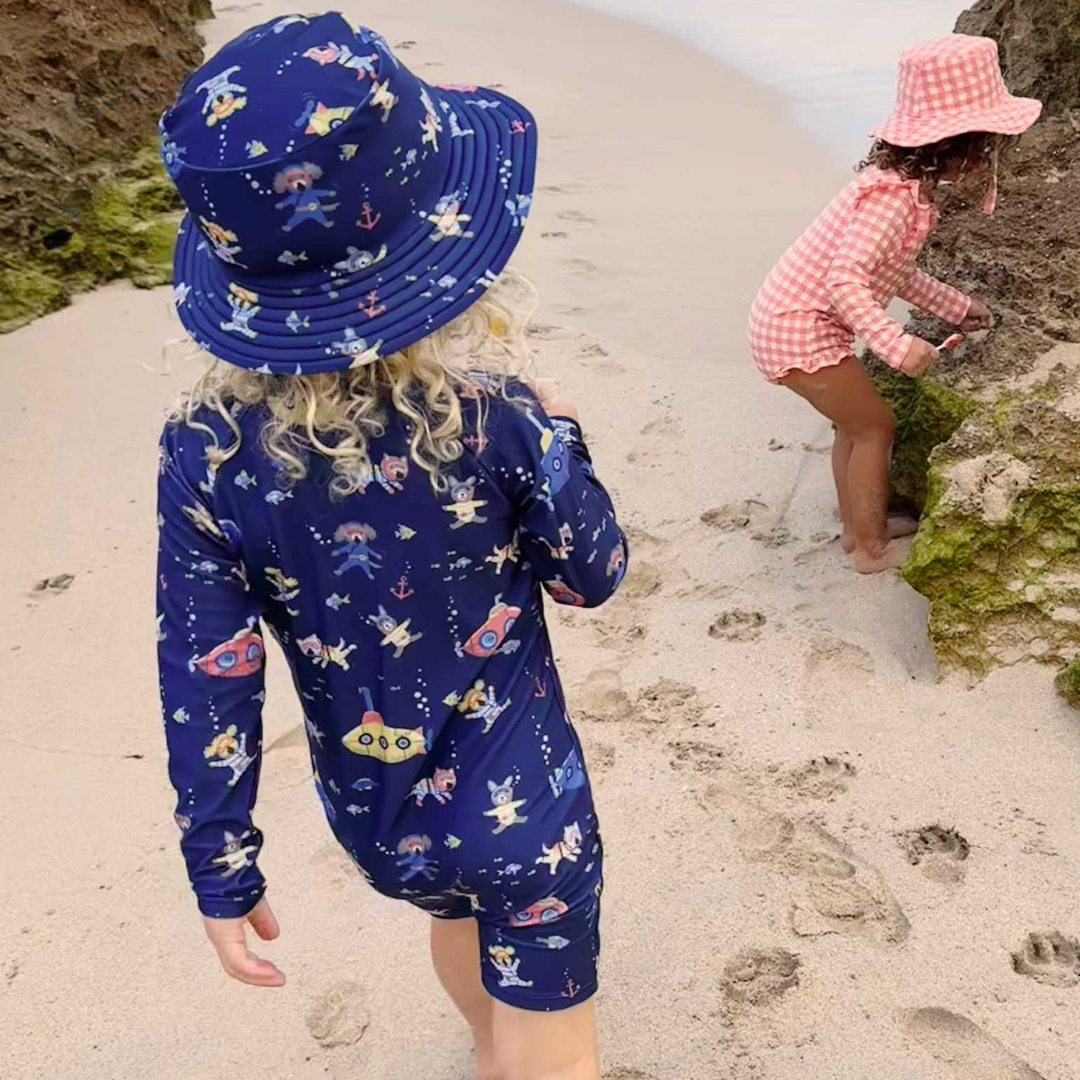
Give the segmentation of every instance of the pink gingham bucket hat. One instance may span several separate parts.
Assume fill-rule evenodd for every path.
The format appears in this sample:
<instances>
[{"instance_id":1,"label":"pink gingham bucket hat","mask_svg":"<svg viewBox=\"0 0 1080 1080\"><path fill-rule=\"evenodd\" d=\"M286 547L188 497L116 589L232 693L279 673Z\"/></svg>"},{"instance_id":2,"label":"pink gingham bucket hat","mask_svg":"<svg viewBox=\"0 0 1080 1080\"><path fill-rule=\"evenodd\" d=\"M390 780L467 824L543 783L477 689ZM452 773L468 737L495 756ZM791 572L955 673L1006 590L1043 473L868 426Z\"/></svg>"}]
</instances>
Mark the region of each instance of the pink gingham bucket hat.
<instances>
[{"instance_id":1,"label":"pink gingham bucket hat","mask_svg":"<svg viewBox=\"0 0 1080 1080\"><path fill-rule=\"evenodd\" d=\"M1007 89L1000 68L997 42L990 38L956 34L951 34L914 45L901 55L895 108L891 116L872 132L871 136L900 147L913 148L969 132L981 131L1004 135L1017 135L1027 130L1040 115L1042 104L1038 100L1013 96Z\"/></svg>"}]
</instances>

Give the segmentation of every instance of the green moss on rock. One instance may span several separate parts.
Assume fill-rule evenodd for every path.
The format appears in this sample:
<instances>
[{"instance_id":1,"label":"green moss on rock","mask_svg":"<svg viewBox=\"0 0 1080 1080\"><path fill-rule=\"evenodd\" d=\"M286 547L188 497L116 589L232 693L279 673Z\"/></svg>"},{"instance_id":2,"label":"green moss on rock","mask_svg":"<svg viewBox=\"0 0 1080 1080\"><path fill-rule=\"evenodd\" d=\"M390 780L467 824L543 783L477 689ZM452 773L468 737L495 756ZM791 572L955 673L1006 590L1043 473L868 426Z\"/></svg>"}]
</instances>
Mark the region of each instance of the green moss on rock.
<instances>
[{"instance_id":1,"label":"green moss on rock","mask_svg":"<svg viewBox=\"0 0 1080 1080\"><path fill-rule=\"evenodd\" d=\"M931 453L935 447L947 441L966 419L976 411L977 403L971 398L929 377L912 379L876 361L871 366L872 378L882 396L890 403L896 415L897 433L892 463L892 485L894 493L921 509L927 501L928 489L927 475Z\"/></svg>"},{"instance_id":2,"label":"green moss on rock","mask_svg":"<svg viewBox=\"0 0 1080 1080\"><path fill-rule=\"evenodd\" d=\"M0 332L10 331L36 317L64 306L73 294L122 276L141 287L151 287L171 281L171 259L181 207L177 194L159 162L155 140L148 140L126 164L110 169L89 185L80 203L64 220L45 223L28 249L0 252Z\"/></svg>"},{"instance_id":3,"label":"green moss on rock","mask_svg":"<svg viewBox=\"0 0 1080 1080\"><path fill-rule=\"evenodd\" d=\"M926 499L920 529L902 575L930 601L930 634L942 663L982 674L994 666L1030 659L1059 664L1075 656L1080 646L1080 423L1054 408L1041 394L1015 395L1007 405L995 400L963 423L949 439L930 454Z\"/></svg>"},{"instance_id":4,"label":"green moss on rock","mask_svg":"<svg viewBox=\"0 0 1080 1080\"><path fill-rule=\"evenodd\" d=\"M1074 708L1080 709L1080 656L1061 671L1056 680L1056 686L1061 696Z\"/></svg>"}]
</instances>

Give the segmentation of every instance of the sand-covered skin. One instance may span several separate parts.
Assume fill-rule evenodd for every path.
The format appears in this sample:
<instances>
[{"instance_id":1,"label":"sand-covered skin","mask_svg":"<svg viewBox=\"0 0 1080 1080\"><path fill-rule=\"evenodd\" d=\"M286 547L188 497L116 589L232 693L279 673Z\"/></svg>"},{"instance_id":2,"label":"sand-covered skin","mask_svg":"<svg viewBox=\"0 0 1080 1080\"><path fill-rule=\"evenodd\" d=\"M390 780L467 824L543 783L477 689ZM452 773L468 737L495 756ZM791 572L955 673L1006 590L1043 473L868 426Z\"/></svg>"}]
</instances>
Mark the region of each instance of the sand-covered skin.
<instances>
[{"instance_id":1,"label":"sand-covered skin","mask_svg":"<svg viewBox=\"0 0 1080 1080\"><path fill-rule=\"evenodd\" d=\"M756 374L742 342L745 307L774 258L844 180L786 125L770 97L700 55L645 31L535 0L377 3L350 9L383 30L418 72L433 80L500 81L537 111L544 155L536 208L518 261L545 297L534 338L541 366L581 403L594 456L631 532L633 571L621 596L599 612L557 611L551 623L596 788L608 852L601 1021L610 1080L1066 1079L1080 1059L1080 987L1070 983L1080 851L1080 729L1041 671L1015 667L974 686L937 680L921 599L896 578L862 579L845 569L835 539L826 423ZM259 824L268 836L263 865L284 936L265 950L289 975L285 990L255 990L227 981L208 952L177 849L156 698L153 617L155 447L161 408L196 372L177 359L162 376L159 342L176 333L166 292L112 286L0 341L0 413L6 462L0 590L0 912L0 1059L4 1078L234 1080L238 1077L465 1080L470 1068L468 1038L427 964L425 916L371 894L332 839L315 796L291 684L279 656L271 658ZM209 46L279 9L253 4L219 9ZM33 586L72 573L66 588Z\"/></svg>"}]
</instances>

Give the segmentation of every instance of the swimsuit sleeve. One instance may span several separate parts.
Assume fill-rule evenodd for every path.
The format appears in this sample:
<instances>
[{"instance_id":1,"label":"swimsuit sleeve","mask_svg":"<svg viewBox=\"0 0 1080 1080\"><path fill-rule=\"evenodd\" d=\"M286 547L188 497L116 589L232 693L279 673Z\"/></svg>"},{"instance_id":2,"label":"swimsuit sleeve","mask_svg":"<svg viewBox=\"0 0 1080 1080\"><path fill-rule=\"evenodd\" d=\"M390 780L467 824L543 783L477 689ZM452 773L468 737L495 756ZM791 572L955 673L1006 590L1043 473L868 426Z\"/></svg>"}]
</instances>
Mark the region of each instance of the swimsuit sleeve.
<instances>
[{"instance_id":1,"label":"swimsuit sleeve","mask_svg":"<svg viewBox=\"0 0 1080 1080\"><path fill-rule=\"evenodd\" d=\"M916 212L909 192L901 185L869 188L858 200L827 274L826 285L832 302L841 320L866 342L873 352L893 368L900 368L912 339L898 322L891 318L872 293L870 284L878 268L898 258L909 230L914 227Z\"/></svg>"},{"instance_id":2,"label":"swimsuit sleeve","mask_svg":"<svg viewBox=\"0 0 1080 1080\"><path fill-rule=\"evenodd\" d=\"M953 325L960 325L966 317L971 307L971 298L960 291L928 275L915 267L897 294L901 299L922 311L927 312Z\"/></svg>"},{"instance_id":3,"label":"swimsuit sleeve","mask_svg":"<svg viewBox=\"0 0 1080 1080\"><path fill-rule=\"evenodd\" d=\"M596 476L578 423L568 418L548 418L531 393L523 387L513 387L514 394L524 399L518 408L504 408L497 438L507 480L503 487L518 513L520 543L539 580L557 603L594 608L604 603L615 592L625 572L628 553L625 536L617 523L611 498Z\"/></svg>"},{"instance_id":4,"label":"swimsuit sleeve","mask_svg":"<svg viewBox=\"0 0 1080 1080\"><path fill-rule=\"evenodd\" d=\"M248 586L233 523L216 517L212 505L213 476L206 468L203 435L187 427L168 426L159 446L158 649L160 688L168 748L170 778L177 794L176 820L182 831L181 847L202 914L213 917L239 917L254 907L264 892L264 881L255 863L263 838L250 819L256 797L261 749L265 651L258 624L259 606Z\"/></svg>"}]
</instances>

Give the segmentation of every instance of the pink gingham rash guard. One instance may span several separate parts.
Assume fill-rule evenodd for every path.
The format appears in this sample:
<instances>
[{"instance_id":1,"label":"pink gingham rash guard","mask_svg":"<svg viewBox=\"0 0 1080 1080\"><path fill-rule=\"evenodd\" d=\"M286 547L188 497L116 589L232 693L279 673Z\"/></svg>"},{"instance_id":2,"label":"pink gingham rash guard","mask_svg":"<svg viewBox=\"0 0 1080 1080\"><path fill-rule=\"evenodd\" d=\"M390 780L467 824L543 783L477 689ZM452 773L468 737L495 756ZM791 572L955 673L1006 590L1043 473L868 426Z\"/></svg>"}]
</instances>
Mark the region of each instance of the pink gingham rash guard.
<instances>
[{"instance_id":1,"label":"pink gingham rash guard","mask_svg":"<svg viewBox=\"0 0 1080 1080\"><path fill-rule=\"evenodd\" d=\"M884 309L896 297L954 324L960 324L969 312L971 298L917 269L915 262L937 217L934 207L923 197L918 180L906 180L896 172L867 168L834 199L770 272L752 306L748 328L751 352L763 375L774 382L796 369L809 373L838 364L853 353L855 335L862 337L874 353L895 369L900 367L912 339Z\"/></svg>"}]
</instances>

